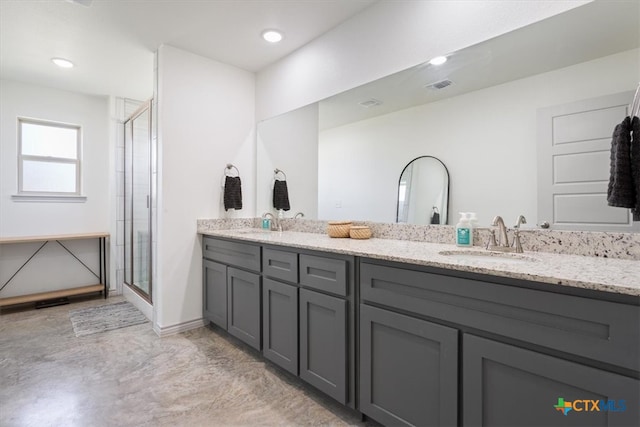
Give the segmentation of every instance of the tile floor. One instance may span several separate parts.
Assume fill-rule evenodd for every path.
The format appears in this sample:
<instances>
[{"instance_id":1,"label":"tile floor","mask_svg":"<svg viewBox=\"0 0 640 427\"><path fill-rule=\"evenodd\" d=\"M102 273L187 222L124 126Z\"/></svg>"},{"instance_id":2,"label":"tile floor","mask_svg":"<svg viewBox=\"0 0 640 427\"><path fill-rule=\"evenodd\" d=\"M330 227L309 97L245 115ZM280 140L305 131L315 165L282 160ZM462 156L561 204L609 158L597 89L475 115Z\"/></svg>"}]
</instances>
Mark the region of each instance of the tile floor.
<instances>
[{"instance_id":1,"label":"tile floor","mask_svg":"<svg viewBox=\"0 0 640 427\"><path fill-rule=\"evenodd\" d=\"M119 296L106 301L98 298L40 310L3 310L0 316L0 426L223 426L293 426L322 425L326 426L365 425L355 413L348 410L264 361L257 355L209 328L202 328L159 339L148 323L79 338L75 337L68 314L70 310L122 301Z\"/></svg>"}]
</instances>

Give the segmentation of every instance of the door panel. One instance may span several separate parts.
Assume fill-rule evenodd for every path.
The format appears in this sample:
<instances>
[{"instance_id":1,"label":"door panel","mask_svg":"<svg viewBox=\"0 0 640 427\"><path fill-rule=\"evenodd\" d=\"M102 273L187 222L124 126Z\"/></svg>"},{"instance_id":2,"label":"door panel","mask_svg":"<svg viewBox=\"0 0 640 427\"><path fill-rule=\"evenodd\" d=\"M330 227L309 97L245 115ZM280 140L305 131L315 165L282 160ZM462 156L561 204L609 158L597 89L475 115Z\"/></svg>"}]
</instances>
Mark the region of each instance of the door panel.
<instances>
[{"instance_id":1,"label":"door panel","mask_svg":"<svg viewBox=\"0 0 640 427\"><path fill-rule=\"evenodd\" d=\"M298 376L298 287L263 278L263 332L264 344L263 353L266 358L284 368L293 374Z\"/></svg>"},{"instance_id":2,"label":"door panel","mask_svg":"<svg viewBox=\"0 0 640 427\"><path fill-rule=\"evenodd\" d=\"M471 335L463 334L463 403L464 425L475 426L574 426L578 427L597 426L635 426L640 424L640 381L580 364ZM574 402L571 410L565 410L564 402ZM594 407L593 401L603 402Z\"/></svg>"},{"instance_id":3,"label":"door panel","mask_svg":"<svg viewBox=\"0 0 640 427\"><path fill-rule=\"evenodd\" d=\"M226 266L209 260L203 259L203 314L206 319L211 321L226 330L227 326L227 275Z\"/></svg>"},{"instance_id":4,"label":"door panel","mask_svg":"<svg viewBox=\"0 0 640 427\"><path fill-rule=\"evenodd\" d=\"M346 313L347 301L339 298L326 295L300 288L300 377L320 390L342 403L346 405L347 397L347 341L346 334L347 322Z\"/></svg>"},{"instance_id":5,"label":"door panel","mask_svg":"<svg viewBox=\"0 0 640 427\"><path fill-rule=\"evenodd\" d=\"M261 278L259 275L230 267L227 267L227 303L228 317L227 324L229 333L235 336L258 350L261 350Z\"/></svg>"},{"instance_id":6,"label":"door panel","mask_svg":"<svg viewBox=\"0 0 640 427\"><path fill-rule=\"evenodd\" d=\"M361 305L360 318L360 411L385 425L428 426L456 426L457 422L458 330L370 306Z\"/></svg>"}]
</instances>

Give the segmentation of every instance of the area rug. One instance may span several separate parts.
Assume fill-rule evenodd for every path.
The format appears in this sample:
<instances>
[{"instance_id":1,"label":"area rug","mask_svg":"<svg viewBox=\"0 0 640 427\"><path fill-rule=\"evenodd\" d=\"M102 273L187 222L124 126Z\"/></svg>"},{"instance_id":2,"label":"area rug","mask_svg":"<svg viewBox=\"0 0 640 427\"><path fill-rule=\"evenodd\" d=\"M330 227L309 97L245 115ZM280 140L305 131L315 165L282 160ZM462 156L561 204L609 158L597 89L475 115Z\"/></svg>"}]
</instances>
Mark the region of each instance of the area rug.
<instances>
[{"instance_id":1,"label":"area rug","mask_svg":"<svg viewBox=\"0 0 640 427\"><path fill-rule=\"evenodd\" d=\"M69 315L76 337L80 337L136 325L144 323L148 321L144 314L142 313L130 303L125 301L117 303L70 311Z\"/></svg>"}]
</instances>

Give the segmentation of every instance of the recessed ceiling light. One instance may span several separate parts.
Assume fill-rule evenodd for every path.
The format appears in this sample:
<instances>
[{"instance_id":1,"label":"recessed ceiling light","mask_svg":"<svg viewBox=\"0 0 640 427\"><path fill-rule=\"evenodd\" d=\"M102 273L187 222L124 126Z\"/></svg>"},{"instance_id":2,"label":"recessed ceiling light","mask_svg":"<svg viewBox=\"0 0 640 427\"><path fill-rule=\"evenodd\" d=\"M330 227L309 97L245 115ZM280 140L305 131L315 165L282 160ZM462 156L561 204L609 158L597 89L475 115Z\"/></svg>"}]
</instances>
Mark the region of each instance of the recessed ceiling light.
<instances>
[{"instance_id":1,"label":"recessed ceiling light","mask_svg":"<svg viewBox=\"0 0 640 427\"><path fill-rule=\"evenodd\" d=\"M263 39L271 43L276 43L280 42L283 38L283 34L279 31L275 30L265 30L262 34Z\"/></svg>"},{"instance_id":2,"label":"recessed ceiling light","mask_svg":"<svg viewBox=\"0 0 640 427\"><path fill-rule=\"evenodd\" d=\"M440 65L444 64L447 60L447 57L445 56L437 56L439 57L435 57L428 62L432 65Z\"/></svg>"},{"instance_id":3,"label":"recessed ceiling light","mask_svg":"<svg viewBox=\"0 0 640 427\"><path fill-rule=\"evenodd\" d=\"M61 68L70 68L74 67L74 64L70 61L66 59L62 58L52 58L51 61L56 65Z\"/></svg>"}]
</instances>

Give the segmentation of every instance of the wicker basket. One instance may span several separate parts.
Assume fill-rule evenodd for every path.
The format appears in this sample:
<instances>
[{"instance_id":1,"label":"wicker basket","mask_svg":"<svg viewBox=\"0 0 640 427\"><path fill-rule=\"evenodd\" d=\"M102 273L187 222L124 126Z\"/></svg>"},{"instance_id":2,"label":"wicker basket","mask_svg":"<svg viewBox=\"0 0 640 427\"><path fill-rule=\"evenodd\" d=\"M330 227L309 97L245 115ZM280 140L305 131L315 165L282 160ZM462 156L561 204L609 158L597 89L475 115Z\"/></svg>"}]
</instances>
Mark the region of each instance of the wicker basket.
<instances>
[{"instance_id":1,"label":"wicker basket","mask_svg":"<svg viewBox=\"0 0 640 427\"><path fill-rule=\"evenodd\" d=\"M333 238L345 238L350 237L350 228L352 224L352 221L329 221L327 231L328 235Z\"/></svg>"},{"instance_id":2,"label":"wicker basket","mask_svg":"<svg viewBox=\"0 0 640 427\"><path fill-rule=\"evenodd\" d=\"M350 229L350 237L354 239L368 239L370 238L372 234L371 229L367 226L351 226Z\"/></svg>"}]
</instances>

